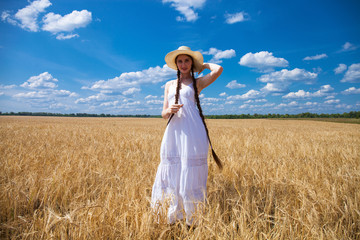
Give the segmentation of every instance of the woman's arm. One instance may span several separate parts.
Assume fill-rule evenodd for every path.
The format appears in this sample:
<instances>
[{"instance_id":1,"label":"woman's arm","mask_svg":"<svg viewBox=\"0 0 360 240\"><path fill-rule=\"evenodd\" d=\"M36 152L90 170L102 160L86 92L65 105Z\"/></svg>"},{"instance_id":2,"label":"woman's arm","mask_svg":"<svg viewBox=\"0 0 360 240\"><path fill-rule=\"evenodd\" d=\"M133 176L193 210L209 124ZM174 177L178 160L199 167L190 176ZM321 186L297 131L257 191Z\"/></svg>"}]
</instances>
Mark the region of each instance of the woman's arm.
<instances>
[{"instance_id":1,"label":"woman's arm","mask_svg":"<svg viewBox=\"0 0 360 240\"><path fill-rule=\"evenodd\" d=\"M169 82L165 84L164 98L163 107L162 114L161 114L163 118L167 120L170 116L171 114L176 113L180 110L179 109L184 105L182 104L174 104L169 107L168 98L168 92L169 88L172 83L173 82Z\"/></svg>"},{"instance_id":2,"label":"woman's arm","mask_svg":"<svg viewBox=\"0 0 360 240\"><path fill-rule=\"evenodd\" d=\"M223 68L219 65L212 63L204 63L202 67L202 69L199 73L203 71L205 69L209 69L211 72L208 74L204 76L197 79L197 83L198 93L199 93L205 88L214 82L221 74L223 70Z\"/></svg>"},{"instance_id":3,"label":"woman's arm","mask_svg":"<svg viewBox=\"0 0 360 240\"><path fill-rule=\"evenodd\" d=\"M168 91L170 83L171 82L169 82L165 84L164 98L163 105L163 109L161 114L164 119L168 119L170 115L170 112L169 114L167 110L168 108Z\"/></svg>"}]
</instances>

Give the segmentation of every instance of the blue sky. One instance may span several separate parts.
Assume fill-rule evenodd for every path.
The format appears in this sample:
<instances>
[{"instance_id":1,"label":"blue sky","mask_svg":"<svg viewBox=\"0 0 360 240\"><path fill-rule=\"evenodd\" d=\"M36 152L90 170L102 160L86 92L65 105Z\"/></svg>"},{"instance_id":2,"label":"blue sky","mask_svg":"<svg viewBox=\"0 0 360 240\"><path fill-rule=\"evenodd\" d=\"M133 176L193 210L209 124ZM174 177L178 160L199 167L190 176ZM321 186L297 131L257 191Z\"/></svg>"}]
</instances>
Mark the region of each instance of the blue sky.
<instances>
[{"instance_id":1,"label":"blue sky","mask_svg":"<svg viewBox=\"0 0 360 240\"><path fill-rule=\"evenodd\" d=\"M165 65L164 56L183 44L203 53L205 62L213 62L222 65L224 70L219 79L201 93L201 101L205 114L248 114L287 113L291 114L304 112L323 113L340 113L360 110L360 2L356 0L245 0L101 0L38 0L34 1L18 0L5 0L0 3L1 20L0 25L0 112L21 111L67 113L160 114L162 109L164 83L176 78L176 72Z\"/></svg>"}]
</instances>

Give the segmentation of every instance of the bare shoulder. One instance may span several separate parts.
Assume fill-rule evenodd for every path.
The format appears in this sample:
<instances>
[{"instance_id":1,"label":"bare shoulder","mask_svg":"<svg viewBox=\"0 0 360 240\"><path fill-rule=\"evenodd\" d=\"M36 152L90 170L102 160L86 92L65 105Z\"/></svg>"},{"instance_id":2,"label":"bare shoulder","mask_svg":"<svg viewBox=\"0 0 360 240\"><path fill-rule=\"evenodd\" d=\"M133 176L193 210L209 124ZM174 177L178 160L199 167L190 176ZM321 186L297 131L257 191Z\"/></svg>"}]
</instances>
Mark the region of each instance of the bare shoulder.
<instances>
[{"instance_id":1,"label":"bare shoulder","mask_svg":"<svg viewBox=\"0 0 360 240\"><path fill-rule=\"evenodd\" d=\"M172 80L168 81L165 85L166 90L168 88L172 85L175 85L176 84L176 80Z\"/></svg>"},{"instance_id":2,"label":"bare shoulder","mask_svg":"<svg viewBox=\"0 0 360 240\"><path fill-rule=\"evenodd\" d=\"M168 92L171 85L175 83L173 82L176 80L171 80L167 82L166 83L164 87L165 93L167 93Z\"/></svg>"}]
</instances>

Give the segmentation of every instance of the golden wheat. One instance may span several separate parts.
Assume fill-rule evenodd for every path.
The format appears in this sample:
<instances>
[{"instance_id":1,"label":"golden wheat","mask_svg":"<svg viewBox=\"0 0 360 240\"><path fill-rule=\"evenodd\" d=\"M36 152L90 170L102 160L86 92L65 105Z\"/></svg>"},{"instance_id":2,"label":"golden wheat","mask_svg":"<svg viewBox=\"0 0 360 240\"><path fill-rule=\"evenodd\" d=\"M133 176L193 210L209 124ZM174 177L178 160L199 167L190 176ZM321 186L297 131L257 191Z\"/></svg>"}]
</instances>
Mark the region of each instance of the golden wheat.
<instances>
[{"instance_id":1,"label":"golden wheat","mask_svg":"<svg viewBox=\"0 0 360 240\"><path fill-rule=\"evenodd\" d=\"M224 169L221 173L209 156L208 196L204 213L198 215L198 225L189 231L183 221L171 226L164 223L157 224L150 208L151 190L159 160L159 149L166 121L158 119L85 118L10 117L0 117L0 161L1 165L0 184L1 238L12 239L203 239L360 239L360 125L309 121L251 120L207 120L213 143L217 153L224 162Z\"/></svg>"}]
</instances>

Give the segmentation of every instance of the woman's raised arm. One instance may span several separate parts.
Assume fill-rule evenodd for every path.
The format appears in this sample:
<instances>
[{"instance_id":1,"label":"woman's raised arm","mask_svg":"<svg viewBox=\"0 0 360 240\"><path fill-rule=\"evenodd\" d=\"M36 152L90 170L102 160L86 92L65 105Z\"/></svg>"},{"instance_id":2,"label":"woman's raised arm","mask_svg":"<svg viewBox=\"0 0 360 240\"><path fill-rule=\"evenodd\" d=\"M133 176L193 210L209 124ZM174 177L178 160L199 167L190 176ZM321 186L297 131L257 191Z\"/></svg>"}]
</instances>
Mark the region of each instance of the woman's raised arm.
<instances>
[{"instance_id":1,"label":"woman's raised arm","mask_svg":"<svg viewBox=\"0 0 360 240\"><path fill-rule=\"evenodd\" d=\"M202 70L198 73L200 73L205 69L209 69L211 72L208 74L204 76L197 79L197 83L198 93L199 93L205 88L214 82L221 74L223 70L222 66L212 63L204 63L202 67Z\"/></svg>"}]
</instances>

